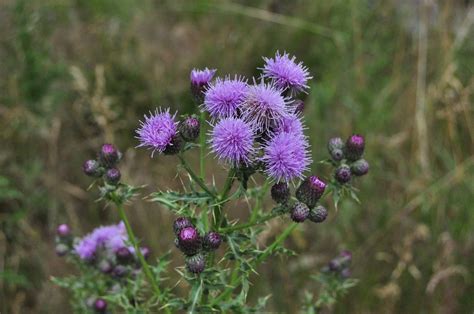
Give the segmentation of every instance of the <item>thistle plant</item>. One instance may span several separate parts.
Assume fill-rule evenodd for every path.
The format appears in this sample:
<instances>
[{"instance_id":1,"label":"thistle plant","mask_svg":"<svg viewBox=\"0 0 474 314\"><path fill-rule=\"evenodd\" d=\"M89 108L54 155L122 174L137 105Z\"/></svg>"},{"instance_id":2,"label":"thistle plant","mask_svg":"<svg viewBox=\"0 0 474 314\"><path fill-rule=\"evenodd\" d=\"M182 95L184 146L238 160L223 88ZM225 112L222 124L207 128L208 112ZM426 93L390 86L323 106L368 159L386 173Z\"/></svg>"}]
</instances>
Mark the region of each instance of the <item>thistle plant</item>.
<instances>
[{"instance_id":1,"label":"thistle plant","mask_svg":"<svg viewBox=\"0 0 474 314\"><path fill-rule=\"evenodd\" d=\"M176 216L173 225L160 227L174 235L176 249L183 253L184 265L176 270L189 286L189 293L181 296L167 278L169 254L161 254L155 262L149 259L149 251L136 236L129 222L125 207L141 189L122 182L119 167L122 155L113 144L103 144L96 159L86 161L83 166L84 173L92 178L99 188L100 198L118 211L121 220L112 225L98 228L82 238L72 236L73 232L67 225L59 225L57 232L57 252L78 266L81 275L53 280L58 284L72 290L74 309L79 312L87 311L104 312L111 311L150 312L256 312L262 310L268 297L261 297L256 304L249 304L246 299L251 287L250 278L260 264L273 256L292 254L283 244L299 224L306 223L316 228L328 218L327 202L331 195L335 204L347 193L356 199L355 178L368 173L368 163L363 159L364 137L352 134L346 142L336 137L328 142L329 159L324 161L333 167L333 175L328 178L310 171L312 162L309 141L305 133L303 96L309 92L308 81L312 78L304 65L286 53L278 53L272 58L265 58L261 76L252 80L239 76L216 77L215 69L191 70L191 94L196 102L196 115L179 116L168 108L156 108L143 118L136 129L137 149L148 149L152 158L166 158L170 155L177 156L166 162L179 161L178 170L186 172L189 179L181 191L159 190L150 194L148 199L170 210ZM285 227L268 246L261 247L255 239L266 229L266 222L276 218ZM209 150L223 169L212 173L213 178L226 174L224 183L215 183L206 170L205 158ZM237 200L245 200L251 209L246 221L231 218ZM200 157L199 169L193 169L186 157L197 149ZM269 195L273 204L265 201ZM313 306L319 309L321 302Z\"/></svg>"}]
</instances>

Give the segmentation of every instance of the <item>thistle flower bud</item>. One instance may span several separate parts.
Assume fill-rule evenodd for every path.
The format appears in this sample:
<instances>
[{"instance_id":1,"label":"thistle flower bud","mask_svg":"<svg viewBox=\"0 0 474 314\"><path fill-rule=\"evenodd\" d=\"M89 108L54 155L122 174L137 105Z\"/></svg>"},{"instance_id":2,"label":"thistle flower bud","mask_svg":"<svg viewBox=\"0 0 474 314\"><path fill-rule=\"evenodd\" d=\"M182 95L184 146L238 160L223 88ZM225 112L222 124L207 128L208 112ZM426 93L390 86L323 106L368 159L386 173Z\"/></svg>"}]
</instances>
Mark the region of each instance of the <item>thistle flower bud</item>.
<instances>
[{"instance_id":1,"label":"thistle flower bud","mask_svg":"<svg viewBox=\"0 0 474 314\"><path fill-rule=\"evenodd\" d=\"M348 268L344 268L341 272L340 274L343 279L347 279L351 277L352 273L350 269Z\"/></svg>"},{"instance_id":2,"label":"thistle flower bud","mask_svg":"<svg viewBox=\"0 0 474 314\"><path fill-rule=\"evenodd\" d=\"M104 299L100 298L98 298L94 303L94 308L96 312L103 313L106 311L107 307L107 303Z\"/></svg>"},{"instance_id":3,"label":"thistle flower bud","mask_svg":"<svg viewBox=\"0 0 474 314\"><path fill-rule=\"evenodd\" d=\"M295 100L292 105L293 105L295 111L294 112L295 114L299 114L303 112L305 107L305 103L301 100L297 99L299 100Z\"/></svg>"},{"instance_id":4,"label":"thistle flower bud","mask_svg":"<svg viewBox=\"0 0 474 314\"><path fill-rule=\"evenodd\" d=\"M218 249L222 241L222 238L220 234L216 232L209 232L204 236L203 243L203 247L204 249L209 251Z\"/></svg>"},{"instance_id":5,"label":"thistle flower bud","mask_svg":"<svg viewBox=\"0 0 474 314\"><path fill-rule=\"evenodd\" d=\"M196 228L192 227L187 227L182 229L179 233L178 238L179 247L184 254L190 256L188 255L193 255L197 253L200 249L202 243L201 238Z\"/></svg>"},{"instance_id":6,"label":"thistle flower bud","mask_svg":"<svg viewBox=\"0 0 474 314\"><path fill-rule=\"evenodd\" d=\"M285 182L280 182L275 184L274 184L271 189L271 196L274 201L280 204L284 204L285 203L289 200L290 196L290 190L288 184Z\"/></svg>"},{"instance_id":7,"label":"thistle flower bud","mask_svg":"<svg viewBox=\"0 0 474 314\"><path fill-rule=\"evenodd\" d=\"M360 135L354 134L347 139L344 150L345 156L348 160L352 161L356 161L362 157L364 151L365 143L364 137Z\"/></svg>"},{"instance_id":8,"label":"thistle flower bud","mask_svg":"<svg viewBox=\"0 0 474 314\"><path fill-rule=\"evenodd\" d=\"M118 162L120 158L120 154L116 147L112 144L104 144L101 148L99 156L99 159L103 166L108 167L112 167Z\"/></svg>"},{"instance_id":9,"label":"thistle flower bud","mask_svg":"<svg viewBox=\"0 0 474 314\"><path fill-rule=\"evenodd\" d=\"M351 171L349 166L346 165L342 165L338 167L335 172L335 178L339 183L344 184L350 181L351 177Z\"/></svg>"},{"instance_id":10,"label":"thistle flower bud","mask_svg":"<svg viewBox=\"0 0 474 314\"><path fill-rule=\"evenodd\" d=\"M112 272L113 276L119 278L123 277L127 275L128 271L127 267L126 267L122 265L118 265L116 266L115 266Z\"/></svg>"},{"instance_id":11,"label":"thistle flower bud","mask_svg":"<svg viewBox=\"0 0 474 314\"><path fill-rule=\"evenodd\" d=\"M83 172L88 176L94 177L98 177L102 176L103 172L103 170L100 165L100 163L95 160L87 160L83 165Z\"/></svg>"},{"instance_id":12,"label":"thistle flower bud","mask_svg":"<svg viewBox=\"0 0 474 314\"><path fill-rule=\"evenodd\" d=\"M328 216L328 212L326 208L320 205L319 205L312 209L311 208L308 218L309 220L316 223L320 223L326 220L327 216Z\"/></svg>"},{"instance_id":13,"label":"thistle flower bud","mask_svg":"<svg viewBox=\"0 0 474 314\"><path fill-rule=\"evenodd\" d=\"M132 254L128 248L126 247L122 247L118 249L115 254L116 254L117 260L121 263L125 263L129 262L132 258Z\"/></svg>"},{"instance_id":14,"label":"thistle flower bud","mask_svg":"<svg viewBox=\"0 0 474 314\"><path fill-rule=\"evenodd\" d=\"M120 171L116 168L112 168L107 170L105 176L105 180L108 184L115 185L120 181L121 175Z\"/></svg>"},{"instance_id":15,"label":"thistle flower bud","mask_svg":"<svg viewBox=\"0 0 474 314\"><path fill-rule=\"evenodd\" d=\"M359 159L351 164L351 172L356 176L362 176L368 173L369 169L369 163L364 159Z\"/></svg>"},{"instance_id":16,"label":"thistle flower bud","mask_svg":"<svg viewBox=\"0 0 474 314\"><path fill-rule=\"evenodd\" d=\"M166 147L163 152L166 155L174 155L180 152L181 148L182 148L184 143L182 138L179 134L175 134L172 138L170 142Z\"/></svg>"},{"instance_id":17,"label":"thistle flower bud","mask_svg":"<svg viewBox=\"0 0 474 314\"><path fill-rule=\"evenodd\" d=\"M57 235L62 238L68 237L71 234L69 225L65 224L61 224L57 227L56 231Z\"/></svg>"},{"instance_id":18,"label":"thistle flower bud","mask_svg":"<svg viewBox=\"0 0 474 314\"><path fill-rule=\"evenodd\" d=\"M216 71L215 69L210 69L206 68L203 70L193 69L190 74L191 92L197 102L202 102L204 97L204 91L208 88L211 81Z\"/></svg>"},{"instance_id":19,"label":"thistle flower bud","mask_svg":"<svg viewBox=\"0 0 474 314\"><path fill-rule=\"evenodd\" d=\"M315 176L310 176L304 180L298 188L296 192L296 198L300 201L306 204L310 208L314 207L319 199L320 199L324 192L326 187L326 183L322 181L319 177Z\"/></svg>"},{"instance_id":20,"label":"thistle flower bud","mask_svg":"<svg viewBox=\"0 0 474 314\"><path fill-rule=\"evenodd\" d=\"M198 138L200 131L200 123L198 119L194 117L187 117L184 121L180 123L179 127L179 131L183 138L185 140L189 142L196 140Z\"/></svg>"},{"instance_id":21,"label":"thistle flower bud","mask_svg":"<svg viewBox=\"0 0 474 314\"><path fill-rule=\"evenodd\" d=\"M335 138L331 138L328 142L328 150L331 157L334 161L339 161L343 159L344 157L344 144L341 138L339 137L333 137Z\"/></svg>"},{"instance_id":22,"label":"thistle flower bud","mask_svg":"<svg viewBox=\"0 0 474 314\"><path fill-rule=\"evenodd\" d=\"M190 219L186 217L179 217L174 221L173 226L173 228L175 235L178 235L183 228L189 227L193 227L193 225Z\"/></svg>"},{"instance_id":23,"label":"thistle flower bud","mask_svg":"<svg viewBox=\"0 0 474 314\"><path fill-rule=\"evenodd\" d=\"M150 248L145 246L146 247L141 247L141 252L144 258L147 259L148 259L149 255L150 257L151 252Z\"/></svg>"},{"instance_id":24,"label":"thistle flower bud","mask_svg":"<svg viewBox=\"0 0 474 314\"><path fill-rule=\"evenodd\" d=\"M291 219L295 222L299 223L303 222L308 218L310 210L309 209L304 203L298 202L297 202L291 210Z\"/></svg>"},{"instance_id":25,"label":"thistle flower bud","mask_svg":"<svg viewBox=\"0 0 474 314\"><path fill-rule=\"evenodd\" d=\"M65 256L69 251L69 247L66 244L60 243L56 245L55 250L57 255L63 257L61 256Z\"/></svg>"},{"instance_id":26,"label":"thistle flower bud","mask_svg":"<svg viewBox=\"0 0 474 314\"><path fill-rule=\"evenodd\" d=\"M194 255L187 258L186 259L186 265L188 270L192 273L198 274L202 272L205 268L205 258L201 253Z\"/></svg>"},{"instance_id":27,"label":"thistle flower bud","mask_svg":"<svg viewBox=\"0 0 474 314\"><path fill-rule=\"evenodd\" d=\"M111 263L111 262L106 259L103 259L98 263L97 268L103 273L110 273L112 271L113 267Z\"/></svg>"}]
</instances>

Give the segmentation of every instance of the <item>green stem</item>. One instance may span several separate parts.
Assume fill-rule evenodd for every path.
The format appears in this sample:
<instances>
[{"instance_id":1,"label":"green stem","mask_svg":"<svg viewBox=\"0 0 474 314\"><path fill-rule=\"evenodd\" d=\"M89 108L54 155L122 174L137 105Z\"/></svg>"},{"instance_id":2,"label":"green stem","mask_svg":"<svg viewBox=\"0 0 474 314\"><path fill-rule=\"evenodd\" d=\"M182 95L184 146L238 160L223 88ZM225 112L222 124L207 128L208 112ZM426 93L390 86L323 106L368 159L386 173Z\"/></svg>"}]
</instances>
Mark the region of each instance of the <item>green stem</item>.
<instances>
[{"instance_id":1,"label":"green stem","mask_svg":"<svg viewBox=\"0 0 474 314\"><path fill-rule=\"evenodd\" d=\"M235 289L238 282L239 276L239 264L236 264L231 276L231 284L226 288L224 292L220 294L217 298L215 298L211 304L211 306L213 306L221 301L231 295L232 291Z\"/></svg>"},{"instance_id":2,"label":"green stem","mask_svg":"<svg viewBox=\"0 0 474 314\"><path fill-rule=\"evenodd\" d=\"M189 166L181 154L178 154L178 158L180 159L182 165L186 170L194 181L207 193L212 197L216 197L215 193L214 193L207 187L202 179L196 175L192 169Z\"/></svg>"},{"instance_id":3,"label":"green stem","mask_svg":"<svg viewBox=\"0 0 474 314\"><path fill-rule=\"evenodd\" d=\"M217 200L219 204L215 207L214 212L214 229L218 230L222 224L224 216L222 214L222 209L225 203L225 201L232 187L232 186L234 179L235 169L231 169L228 174L228 175L224 184L224 187L221 193L218 197Z\"/></svg>"},{"instance_id":4,"label":"green stem","mask_svg":"<svg viewBox=\"0 0 474 314\"><path fill-rule=\"evenodd\" d=\"M284 230L282 234L279 235L271 245L266 248L262 255L261 255L257 258L256 262L257 266L259 264L266 258L270 255L277 245L278 245L285 240L298 225L298 224L293 222Z\"/></svg>"},{"instance_id":5,"label":"green stem","mask_svg":"<svg viewBox=\"0 0 474 314\"><path fill-rule=\"evenodd\" d=\"M145 273L145 274L149 281L159 300L161 294L160 289L150 269L148 264L145 259L136 240L136 238L131 227L122 204L118 204L116 203L121 219L124 223L126 227L127 233L130 241L138 257L140 263Z\"/></svg>"},{"instance_id":6,"label":"green stem","mask_svg":"<svg viewBox=\"0 0 474 314\"><path fill-rule=\"evenodd\" d=\"M248 228L265 223L267 221L275 217L279 216L279 214L272 214L265 216L256 221L253 222L251 221L247 223L235 225L230 227L220 229L219 231L223 233L230 233L234 231L240 230Z\"/></svg>"},{"instance_id":7,"label":"green stem","mask_svg":"<svg viewBox=\"0 0 474 314\"><path fill-rule=\"evenodd\" d=\"M205 137L205 131L204 127L206 122L205 116L205 112L201 111L199 119L200 123L200 132L199 136L200 150L200 177L203 181L205 178L205 144L206 146Z\"/></svg>"}]
</instances>

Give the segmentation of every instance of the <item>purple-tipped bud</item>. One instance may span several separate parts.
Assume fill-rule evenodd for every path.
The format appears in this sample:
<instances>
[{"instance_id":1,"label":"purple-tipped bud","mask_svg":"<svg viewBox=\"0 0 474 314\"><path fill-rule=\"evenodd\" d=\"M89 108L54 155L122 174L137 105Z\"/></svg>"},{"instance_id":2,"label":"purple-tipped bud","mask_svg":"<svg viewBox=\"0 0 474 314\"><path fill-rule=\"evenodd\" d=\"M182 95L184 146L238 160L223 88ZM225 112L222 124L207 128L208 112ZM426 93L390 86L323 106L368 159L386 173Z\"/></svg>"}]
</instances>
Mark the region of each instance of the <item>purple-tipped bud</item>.
<instances>
[{"instance_id":1,"label":"purple-tipped bud","mask_svg":"<svg viewBox=\"0 0 474 314\"><path fill-rule=\"evenodd\" d=\"M175 235L178 235L183 228L189 227L193 227L193 225L190 219L186 217L179 217L174 221L173 226L173 228Z\"/></svg>"},{"instance_id":2,"label":"purple-tipped bud","mask_svg":"<svg viewBox=\"0 0 474 314\"><path fill-rule=\"evenodd\" d=\"M308 219L316 223L320 223L326 220L327 216L328 216L328 212L326 208L320 205L319 205L312 209L311 208Z\"/></svg>"},{"instance_id":3,"label":"purple-tipped bud","mask_svg":"<svg viewBox=\"0 0 474 314\"><path fill-rule=\"evenodd\" d=\"M107 307L107 303L104 299L100 298L98 298L94 303L94 308L96 312L102 313L106 312Z\"/></svg>"},{"instance_id":4,"label":"purple-tipped bud","mask_svg":"<svg viewBox=\"0 0 474 314\"><path fill-rule=\"evenodd\" d=\"M352 273L350 269L348 268L346 268L342 270L340 274L343 279L347 279L351 277Z\"/></svg>"},{"instance_id":5,"label":"purple-tipped bud","mask_svg":"<svg viewBox=\"0 0 474 314\"><path fill-rule=\"evenodd\" d=\"M99 270L103 273L110 273L112 271L113 267L110 261L104 259L100 261L97 266Z\"/></svg>"},{"instance_id":6,"label":"purple-tipped bud","mask_svg":"<svg viewBox=\"0 0 474 314\"><path fill-rule=\"evenodd\" d=\"M294 113L297 114L303 113L305 107L305 103L301 100L295 100L292 105L293 105L294 109Z\"/></svg>"},{"instance_id":7,"label":"purple-tipped bud","mask_svg":"<svg viewBox=\"0 0 474 314\"><path fill-rule=\"evenodd\" d=\"M350 251L344 250L340 253L339 257L341 261L341 264L348 266L350 263L352 259L352 253Z\"/></svg>"},{"instance_id":8,"label":"purple-tipped bud","mask_svg":"<svg viewBox=\"0 0 474 314\"><path fill-rule=\"evenodd\" d=\"M112 167L118 162L120 158L120 154L116 147L112 144L104 144L101 148L99 156L99 158L104 167Z\"/></svg>"},{"instance_id":9,"label":"purple-tipped bud","mask_svg":"<svg viewBox=\"0 0 474 314\"><path fill-rule=\"evenodd\" d=\"M71 233L69 225L65 224L60 224L57 228L57 230L56 231L58 236L63 238L66 237L70 236Z\"/></svg>"},{"instance_id":10,"label":"purple-tipped bud","mask_svg":"<svg viewBox=\"0 0 474 314\"><path fill-rule=\"evenodd\" d=\"M361 158L364 152L365 142L364 137L356 134L349 137L346 142L344 150L346 158L351 161L355 161Z\"/></svg>"},{"instance_id":11,"label":"purple-tipped bud","mask_svg":"<svg viewBox=\"0 0 474 314\"><path fill-rule=\"evenodd\" d=\"M316 176L310 176L304 180L298 188L296 192L296 196L298 200L306 204L308 207L313 208L324 193L326 187L326 183Z\"/></svg>"},{"instance_id":12,"label":"purple-tipped bud","mask_svg":"<svg viewBox=\"0 0 474 314\"><path fill-rule=\"evenodd\" d=\"M351 170L349 166L345 165L342 165L338 167L335 172L335 178L339 183L344 184L350 181L351 179Z\"/></svg>"},{"instance_id":13,"label":"purple-tipped bud","mask_svg":"<svg viewBox=\"0 0 474 314\"><path fill-rule=\"evenodd\" d=\"M274 201L280 204L284 204L285 203L289 200L290 196L290 190L288 184L285 182L280 182L275 184L274 184L271 189L271 196Z\"/></svg>"},{"instance_id":14,"label":"purple-tipped bud","mask_svg":"<svg viewBox=\"0 0 474 314\"><path fill-rule=\"evenodd\" d=\"M184 143L182 137L178 134L177 134L173 136L170 142L166 147L163 152L166 155L173 155L178 154L183 146Z\"/></svg>"},{"instance_id":15,"label":"purple-tipped bud","mask_svg":"<svg viewBox=\"0 0 474 314\"><path fill-rule=\"evenodd\" d=\"M105 180L108 184L115 185L120 181L121 175L120 171L116 168L112 168L107 170L105 176Z\"/></svg>"},{"instance_id":16,"label":"purple-tipped bud","mask_svg":"<svg viewBox=\"0 0 474 314\"><path fill-rule=\"evenodd\" d=\"M209 87L209 83L210 83L216 71L215 69L210 69L206 68L202 70L193 69L190 74L191 92L197 102L201 103L203 101L204 95L205 90Z\"/></svg>"},{"instance_id":17,"label":"purple-tipped bud","mask_svg":"<svg viewBox=\"0 0 474 314\"><path fill-rule=\"evenodd\" d=\"M116 266L115 266L112 272L113 276L120 278L126 276L128 273L128 268L122 265L118 265Z\"/></svg>"},{"instance_id":18,"label":"purple-tipped bud","mask_svg":"<svg viewBox=\"0 0 474 314\"><path fill-rule=\"evenodd\" d=\"M329 153L334 161L339 161L343 159L344 157L344 143L340 137L333 137L335 138L331 138L328 142L328 149Z\"/></svg>"},{"instance_id":19,"label":"purple-tipped bud","mask_svg":"<svg viewBox=\"0 0 474 314\"><path fill-rule=\"evenodd\" d=\"M87 160L83 165L83 172L88 176L94 177L98 177L102 176L103 172L103 170L101 167L99 162L95 160Z\"/></svg>"},{"instance_id":20,"label":"purple-tipped bud","mask_svg":"<svg viewBox=\"0 0 474 314\"><path fill-rule=\"evenodd\" d=\"M205 257L201 254L196 254L196 255L186 258L186 265L188 270L192 273L198 274L202 272L205 268Z\"/></svg>"},{"instance_id":21,"label":"purple-tipped bud","mask_svg":"<svg viewBox=\"0 0 474 314\"><path fill-rule=\"evenodd\" d=\"M65 256L69 251L69 247L66 244L60 243L56 245L55 250L57 255L63 257L61 256Z\"/></svg>"},{"instance_id":22,"label":"purple-tipped bud","mask_svg":"<svg viewBox=\"0 0 474 314\"><path fill-rule=\"evenodd\" d=\"M220 234L216 232L209 232L204 236L203 243L203 247L204 249L209 251L213 250L217 250L222 242L222 238Z\"/></svg>"},{"instance_id":23,"label":"purple-tipped bud","mask_svg":"<svg viewBox=\"0 0 474 314\"><path fill-rule=\"evenodd\" d=\"M117 259L120 263L125 263L129 262L132 258L132 254L128 248L126 247L121 247L116 251L116 255Z\"/></svg>"},{"instance_id":24,"label":"purple-tipped bud","mask_svg":"<svg viewBox=\"0 0 474 314\"><path fill-rule=\"evenodd\" d=\"M291 219L295 222L299 223L303 222L308 218L310 210L309 209L304 203L298 202L297 202L291 210Z\"/></svg>"},{"instance_id":25,"label":"purple-tipped bud","mask_svg":"<svg viewBox=\"0 0 474 314\"><path fill-rule=\"evenodd\" d=\"M190 256L188 255L193 255L197 253L200 249L202 243L201 238L196 228L192 227L186 227L181 230L178 236L179 247L184 254Z\"/></svg>"},{"instance_id":26,"label":"purple-tipped bud","mask_svg":"<svg viewBox=\"0 0 474 314\"><path fill-rule=\"evenodd\" d=\"M141 252L144 258L147 259L148 259L151 253L151 252L150 248L145 246L146 247L141 247Z\"/></svg>"},{"instance_id":27,"label":"purple-tipped bud","mask_svg":"<svg viewBox=\"0 0 474 314\"><path fill-rule=\"evenodd\" d=\"M351 172L356 176L362 176L368 173L369 169L369 163L364 159L360 159L351 164Z\"/></svg>"},{"instance_id":28,"label":"purple-tipped bud","mask_svg":"<svg viewBox=\"0 0 474 314\"><path fill-rule=\"evenodd\" d=\"M200 131L200 123L198 119L194 117L187 117L184 121L180 123L179 127L179 131L185 141L191 142L197 139L199 135Z\"/></svg>"}]
</instances>

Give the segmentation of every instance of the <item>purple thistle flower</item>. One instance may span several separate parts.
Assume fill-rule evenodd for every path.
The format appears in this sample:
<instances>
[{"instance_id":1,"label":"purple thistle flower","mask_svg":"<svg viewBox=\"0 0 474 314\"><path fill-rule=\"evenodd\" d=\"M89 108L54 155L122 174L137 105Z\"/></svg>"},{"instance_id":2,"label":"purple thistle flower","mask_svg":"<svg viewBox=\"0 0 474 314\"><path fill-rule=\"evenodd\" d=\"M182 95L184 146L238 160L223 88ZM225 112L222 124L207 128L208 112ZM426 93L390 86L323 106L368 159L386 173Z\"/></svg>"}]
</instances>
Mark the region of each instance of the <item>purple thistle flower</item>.
<instances>
[{"instance_id":1,"label":"purple thistle flower","mask_svg":"<svg viewBox=\"0 0 474 314\"><path fill-rule=\"evenodd\" d=\"M154 114L150 112L150 116L145 116L145 122L140 121L140 128L135 132L139 135L135 137L139 139L140 143L137 147L146 147L152 150L152 157L155 152L163 153L168 146L168 145L172 144L173 139L177 133L178 126L174 119L176 115L171 115L168 110L163 111L156 109Z\"/></svg>"},{"instance_id":2,"label":"purple thistle flower","mask_svg":"<svg viewBox=\"0 0 474 314\"><path fill-rule=\"evenodd\" d=\"M271 79L277 87L283 90L289 90L293 94L300 92L305 92L308 88L307 81L312 78L309 73L307 68L303 64L302 62L296 63L294 56L290 58L289 54L285 52L281 55L278 50L274 58L268 58L264 57L265 64L262 69L263 73L263 77Z\"/></svg>"},{"instance_id":3,"label":"purple thistle flower","mask_svg":"<svg viewBox=\"0 0 474 314\"><path fill-rule=\"evenodd\" d=\"M253 145L254 139L254 132L250 125L238 118L227 118L220 121L216 124L211 132L210 142L212 150L217 156L221 160L230 164L236 165L239 164L249 164L251 155L253 154L254 149Z\"/></svg>"},{"instance_id":4,"label":"purple thistle flower","mask_svg":"<svg viewBox=\"0 0 474 314\"><path fill-rule=\"evenodd\" d=\"M291 181L297 178L301 178L311 162L310 155L308 149L309 145L306 139L302 137L297 137L289 133L281 133L276 135L266 143L262 159L266 165L265 170L268 176L277 181Z\"/></svg>"},{"instance_id":5,"label":"purple thistle flower","mask_svg":"<svg viewBox=\"0 0 474 314\"><path fill-rule=\"evenodd\" d=\"M118 251L121 248L126 246L125 244L128 240L128 239L124 223L120 222L118 225L103 226L95 229L89 234L83 237L81 241L75 245L74 249L80 258L84 260L89 260L93 259L95 255L97 250L102 247L111 251L114 253Z\"/></svg>"},{"instance_id":6,"label":"purple thistle flower","mask_svg":"<svg viewBox=\"0 0 474 314\"><path fill-rule=\"evenodd\" d=\"M212 118L224 118L234 116L239 108L245 100L245 96L247 92L248 86L243 78L235 76L234 80L229 77L222 79L218 78L214 83L209 86L205 93L203 108L209 112Z\"/></svg>"},{"instance_id":7,"label":"purple thistle flower","mask_svg":"<svg viewBox=\"0 0 474 314\"><path fill-rule=\"evenodd\" d=\"M274 128L274 132L277 134L283 132L292 134L299 137L304 137L304 129L305 129L300 117L294 114L290 114L287 116L283 117L279 124Z\"/></svg>"},{"instance_id":8,"label":"purple thistle flower","mask_svg":"<svg viewBox=\"0 0 474 314\"><path fill-rule=\"evenodd\" d=\"M216 72L216 69L210 69L206 68L203 70L193 69L190 73L191 91L193 95L197 101L203 101L203 93L208 87L210 83Z\"/></svg>"},{"instance_id":9,"label":"purple thistle flower","mask_svg":"<svg viewBox=\"0 0 474 314\"><path fill-rule=\"evenodd\" d=\"M285 116L289 115L290 109L287 105L289 100L280 95L282 91L278 89L272 84L265 84L262 80L259 84L255 84L249 87L247 92L245 101L242 105L242 115L245 121L249 122L255 129L262 132L268 130L273 126L279 124Z\"/></svg>"}]
</instances>

